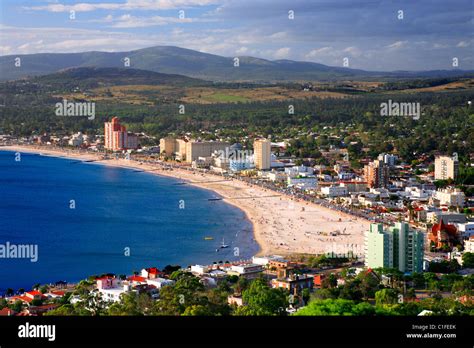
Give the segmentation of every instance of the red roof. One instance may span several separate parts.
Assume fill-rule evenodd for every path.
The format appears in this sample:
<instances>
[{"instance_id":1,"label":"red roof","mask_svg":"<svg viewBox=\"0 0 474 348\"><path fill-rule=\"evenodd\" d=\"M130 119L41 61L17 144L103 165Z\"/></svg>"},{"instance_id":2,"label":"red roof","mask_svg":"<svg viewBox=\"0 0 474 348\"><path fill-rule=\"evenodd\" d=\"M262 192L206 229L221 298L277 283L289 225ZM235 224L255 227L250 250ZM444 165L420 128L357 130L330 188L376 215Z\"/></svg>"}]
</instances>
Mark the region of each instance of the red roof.
<instances>
[{"instance_id":1,"label":"red roof","mask_svg":"<svg viewBox=\"0 0 474 348\"><path fill-rule=\"evenodd\" d=\"M10 301L14 301L19 300L29 303L33 301L33 298L26 296L14 296L9 298Z\"/></svg>"},{"instance_id":2,"label":"red roof","mask_svg":"<svg viewBox=\"0 0 474 348\"><path fill-rule=\"evenodd\" d=\"M432 229L432 233L434 234L440 231L444 231L450 235L452 236L456 236L457 234L457 230L456 226L448 224L444 224L443 220L441 219L440 223L433 225Z\"/></svg>"},{"instance_id":3,"label":"red roof","mask_svg":"<svg viewBox=\"0 0 474 348\"><path fill-rule=\"evenodd\" d=\"M56 295L60 296L64 296L65 294L65 292L63 291L56 290L54 291L50 291L50 293Z\"/></svg>"},{"instance_id":4,"label":"red roof","mask_svg":"<svg viewBox=\"0 0 474 348\"><path fill-rule=\"evenodd\" d=\"M146 279L143 277L135 275L132 276L127 279L131 281L142 282L146 282Z\"/></svg>"},{"instance_id":5,"label":"red roof","mask_svg":"<svg viewBox=\"0 0 474 348\"><path fill-rule=\"evenodd\" d=\"M16 312L12 310L7 307L6 307L0 310L0 316L11 316L15 314Z\"/></svg>"},{"instance_id":6,"label":"red roof","mask_svg":"<svg viewBox=\"0 0 474 348\"><path fill-rule=\"evenodd\" d=\"M46 298L46 296L45 296L40 292L36 290L31 290L33 291L26 292L25 295L27 296L29 295L33 297L40 296L40 298Z\"/></svg>"},{"instance_id":7,"label":"red roof","mask_svg":"<svg viewBox=\"0 0 474 348\"><path fill-rule=\"evenodd\" d=\"M40 291L34 290L28 292L25 294L29 294L35 296L40 295L38 296L43 296L43 295Z\"/></svg>"},{"instance_id":8,"label":"red roof","mask_svg":"<svg viewBox=\"0 0 474 348\"><path fill-rule=\"evenodd\" d=\"M101 277L97 277L96 280L104 280L113 279L116 277L110 276L103 276Z\"/></svg>"}]
</instances>

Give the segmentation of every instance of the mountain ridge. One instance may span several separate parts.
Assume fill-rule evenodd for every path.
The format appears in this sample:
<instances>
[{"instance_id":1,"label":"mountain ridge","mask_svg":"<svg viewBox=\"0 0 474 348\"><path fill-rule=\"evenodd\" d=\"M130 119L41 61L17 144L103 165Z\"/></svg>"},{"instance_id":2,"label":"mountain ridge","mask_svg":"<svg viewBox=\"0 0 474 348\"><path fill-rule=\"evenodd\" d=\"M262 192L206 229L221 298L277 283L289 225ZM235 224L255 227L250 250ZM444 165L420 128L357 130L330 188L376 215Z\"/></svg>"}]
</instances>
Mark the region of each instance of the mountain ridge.
<instances>
[{"instance_id":1,"label":"mountain ridge","mask_svg":"<svg viewBox=\"0 0 474 348\"><path fill-rule=\"evenodd\" d=\"M91 51L75 53L42 53L18 55L0 56L0 81L10 80L51 74L63 69L85 67L110 68L125 68L125 58L130 58L130 68L166 74L184 75L188 77L219 82L240 81L267 82L304 81L357 79L436 77L474 75L474 71L450 70L441 70L414 72L409 71L387 72L368 71L343 67L335 67L313 62L295 61L286 59L272 60L248 56L226 57L173 46L154 46L135 50L120 52ZM16 68L14 64L17 57L21 59L21 66ZM239 66L234 66L234 58L239 58Z\"/></svg>"}]
</instances>

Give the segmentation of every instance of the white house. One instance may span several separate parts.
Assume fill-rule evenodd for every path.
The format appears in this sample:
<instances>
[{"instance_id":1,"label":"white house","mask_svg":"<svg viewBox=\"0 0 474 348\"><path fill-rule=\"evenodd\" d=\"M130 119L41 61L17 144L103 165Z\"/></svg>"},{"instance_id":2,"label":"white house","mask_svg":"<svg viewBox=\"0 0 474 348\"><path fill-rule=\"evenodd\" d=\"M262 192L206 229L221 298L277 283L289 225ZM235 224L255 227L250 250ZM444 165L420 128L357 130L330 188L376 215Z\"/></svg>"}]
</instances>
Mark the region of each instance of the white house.
<instances>
[{"instance_id":1,"label":"white house","mask_svg":"<svg viewBox=\"0 0 474 348\"><path fill-rule=\"evenodd\" d=\"M348 193L347 187L341 186L329 186L327 187L322 187L321 189L321 193L326 196L329 197L333 197L346 196Z\"/></svg>"},{"instance_id":2,"label":"white house","mask_svg":"<svg viewBox=\"0 0 474 348\"><path fill-rule=\"evenodd\" d=\"M271 261L276 260L283 259L283 257L278 255L272 255L270 256L253 256L252 259L252 263L258 265L266 266Z\"/></svg>"},{"instance_id":3,"label":"white house","mask_svg":"<svg viewBox=\"0 0 474 348\"><path fill-rule=\"evenodd\" d=\"M78 147L82 145L84 141L84 137L82 133L80 132L77 133L73 135L72 136L68 143L71 147L72 146Z\"/></svg>"},{"instance_id":4,"label":"white house","mask_svg":"<svg viewBox=\"0 0 474 348\"><path fill-rule=\"evenodd\" d=\"M469 238L472 236L474 236L474 222L466 222L468 223L463 223L457 224L457 226L459 233L460 233L462 238Z\"/></svg>"},{"instance_id":5,"label":"white house","mask_svg":"<svg viewBox=\"0 0 474 348\"><path fill-rule=\"evenodd\" d=\"M191 270L192 273L199 274L201 275L209 272L209 268L208 266L198 265L193 265L190 270Z\"/></svg>"},{"instance_id":6,"label":"white house","mask_svg":"<svg viewBox=\"0 0 474 348\"><path fill-rule=\"evenodd\" d=\"M317 187L317 178L313 175L309 175L305 176L298 176L294 177L288 176L287 183L288 187L295 187L299 189L305 190L309 190L316 189Z\"/></svg>"},{"instance_id":7,"label":"white house","mask_svg":"<svg viewBox=\"0 0 474 348\"><path fill-rule=\"evenodd\" d=\"M148 285L152 285L156 287L157 289L161 289L163 286L170 285L174 283L174 281L172 280L161 278L158 277L158 278L147 279L146 282Z\"/></svg>"}]
</instances>

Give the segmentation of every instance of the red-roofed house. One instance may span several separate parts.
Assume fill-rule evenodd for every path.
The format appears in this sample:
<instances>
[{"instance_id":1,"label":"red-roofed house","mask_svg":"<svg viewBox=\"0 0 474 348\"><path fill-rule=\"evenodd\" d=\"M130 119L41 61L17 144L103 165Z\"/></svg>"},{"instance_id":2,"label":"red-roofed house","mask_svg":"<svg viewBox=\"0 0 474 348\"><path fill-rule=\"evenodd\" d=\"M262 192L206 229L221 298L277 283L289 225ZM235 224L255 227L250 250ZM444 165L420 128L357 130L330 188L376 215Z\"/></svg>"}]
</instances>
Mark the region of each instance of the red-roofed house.
<instances>
[{"instance_id":1,"label":"red-roofed house","mask_svg":"<svg viewBox=\"0 0 474 348\"><path fill-rule=\"evenodd\" d=\"M134 276L131 276L127 279L134 285L146 284L146 278L141 276L133 275Z\"/></svg>"},{"instance_id":2,"label":"red-roofed house","mask_svg":"<svg viewBox=\"0 0 474 348\"><path fill-rule=\"evenodd\" d=\"M33 300L42 300L48 298L40 292L36 290L31 290L33 291L26 292L25 295Z\"/></svg>"},{"instance_id":3,"label":"red-roofed house","mask_svg":"<svg viewBox=\"0 0 474 348\"><path fill-rule=\"evenodd\" d=\"M164 273L159 270L159 269L155 267L151 267L151 268L142 269L141 272L141 276L145 278L152 279L158 278L158 277Z\"/></svg>"},{"instance_id":4,"label":"red-roofed house","mask_svg":"<svg viewBox=\"0 0 474 348\"><path fill-rule=\"evenodd\" d=\"M49 298L51 298L55 299L56 298L60 298L64 296L65 295L65 291L55 290L54 291L50 291L45 295Z\"/></svg>"},{"instance_id":5,"label":"red-roofed house","mask_svg":"<svg viewBox=\"0 0 474 348\"><path fill-rule=\"evenodd\" d=\"M28 304L33 301L33 299L29 297L25 296L11 296L13 297L9 297L8 300L9 303L14 303L18 300L19 300Z\"/></svg>"},{"instance_id":6,"label":"red-roofed house","mask_svg":"<svg viewBox=\"0 0 474 348\"><path fill-rule=\"evenodd\" d=\"M96 279L97 288L100 290L101 289L106 289L115 288L119 282L119 279L112 277L104 277Z\"/></svg>"},{"instance_id":7,"label":"red-roofed house","mask_svg":"<svg viewBox=\"0 0 474 348\"><path fill-rule=\"evenodd\" d=\"M52 310L55 309L61 305L58 304L45 304L47 305L35 306L31 306L28 310L28 311L30 315L42 315L42 314Z\"/></svg>"},{"instance_id":8,"label":"red-roofed house","mask_svg":"<svg viewBox=\"0 0 474 348\"><path fill-rule=\"evenodd\" d=\"M47 297L40 292L36 290L32 290L32 291L27 292L20 296L15 296L8 298L9 303L13 303L19 300L27 304L29 304L34 300L43 300L47 298Z\"/></svg>"}]
</instances>

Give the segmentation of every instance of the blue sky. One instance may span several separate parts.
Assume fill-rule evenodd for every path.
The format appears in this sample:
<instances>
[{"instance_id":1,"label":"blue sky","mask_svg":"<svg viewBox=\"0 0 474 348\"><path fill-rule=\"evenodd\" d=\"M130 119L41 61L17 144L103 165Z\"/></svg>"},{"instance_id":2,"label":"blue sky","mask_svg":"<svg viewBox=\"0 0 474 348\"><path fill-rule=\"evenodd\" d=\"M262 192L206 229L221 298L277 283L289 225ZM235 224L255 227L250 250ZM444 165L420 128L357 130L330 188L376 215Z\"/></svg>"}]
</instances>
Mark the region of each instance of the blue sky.
<instances>
[{"instance_id":1,"label":"blue sky","mask_svg":"<svg viewBox=\"0 0 474 348\"><path fill-rule=\"evenodd\" d=\"M334 66L342 66L344 57L349 59L349 67L370 70L415 70L452 69L453 58L458 58L460 70L474 69L474 20L472 0L186 0L87 0L80 1L53 0L0 0L0 55L46 52L125 51L159 45L172 45L230 57L241 56L253 56L272 60L285 59L316 62ZM294 11L294 19L289 19L289 11ZM70 19L71 11L75 11L75 19ZM184 11L184 19L179 17L180 11ZM403 11L403 19L399 19L399 11Z\"/></svg>"}]
</instances>

